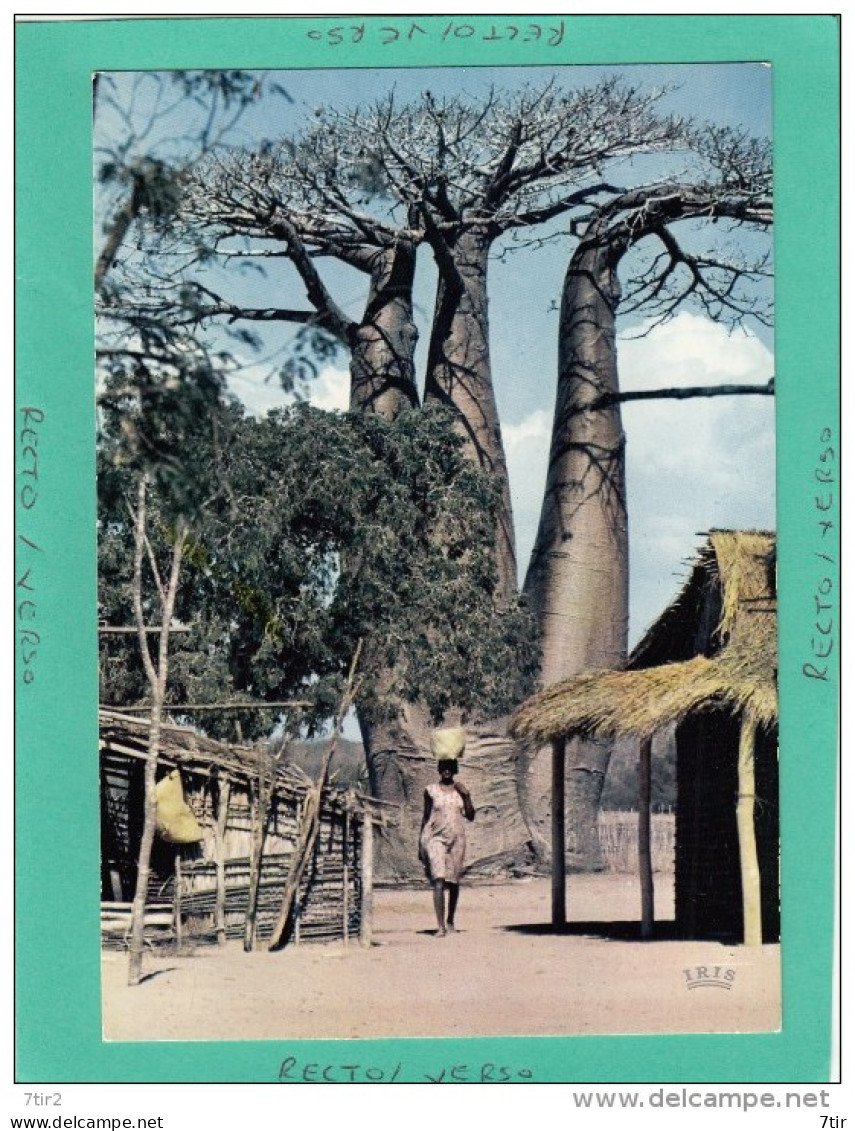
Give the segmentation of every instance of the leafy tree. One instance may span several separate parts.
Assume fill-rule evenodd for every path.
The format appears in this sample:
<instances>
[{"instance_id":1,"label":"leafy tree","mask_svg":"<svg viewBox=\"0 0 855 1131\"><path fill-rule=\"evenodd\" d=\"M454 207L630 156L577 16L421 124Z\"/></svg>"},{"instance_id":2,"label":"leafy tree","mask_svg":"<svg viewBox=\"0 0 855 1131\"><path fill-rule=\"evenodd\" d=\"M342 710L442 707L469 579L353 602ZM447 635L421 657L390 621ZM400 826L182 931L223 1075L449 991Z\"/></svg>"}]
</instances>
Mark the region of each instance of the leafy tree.
<instances>
[{"instance_id":1,"label":"leafy tree","mask_svg":"<svg viewBox=\"0 0 855 1131\"><path fill-rule=\"evenodd\" d=\"M199 519L190 526L175 607L176 619L190 631L175 638L165 706L207 701L258 703L296 699L311 706L284 713L286 730L317 729L335 710L347 665L360 638L364 642L358 707L367 719L387 719L401 702L423 701L437 721L449 710L502 712L529 690L537 652L531 622L521 611L498 612L493 599L495 571L490 532L496 505L495 484L466 460L444 410L402 414L392 425L375 416L339 416L302 406L257 420L234 408L225 413L215 436L199 435L184 467L194 475ZM111 449L102 448L100 568L102 618L112 623L127 623L130 599L130 512L126 500L128 465L110 463ZM113 702L146 701L135 646L125 637L105 637L101 696ZM176 512L186 512L187 494L175 496L167 479L150 503L150 553L156 562L171 553ZM239 718L246 737L269 732L270 712L241 712L204 718L205 729L227 734ZM395 679L378 678L393 662ZM190 706L182 714L199 723Z\"/></svg>"}]
</instances>

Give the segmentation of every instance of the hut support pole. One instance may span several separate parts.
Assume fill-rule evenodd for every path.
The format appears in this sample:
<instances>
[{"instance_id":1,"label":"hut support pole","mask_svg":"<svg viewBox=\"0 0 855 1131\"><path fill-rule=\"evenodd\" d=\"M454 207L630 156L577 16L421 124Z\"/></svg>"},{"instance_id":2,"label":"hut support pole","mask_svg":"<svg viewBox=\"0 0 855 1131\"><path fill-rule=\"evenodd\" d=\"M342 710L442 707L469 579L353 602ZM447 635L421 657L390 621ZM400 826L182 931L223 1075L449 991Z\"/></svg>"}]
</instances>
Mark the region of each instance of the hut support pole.
<instances>
[{"instance_id":1,"label":"hut support pole","mask_svg":"<svg viewBox=\"0 0 855 1131\"><path fill-rule=\"evenodd\" d=\"M348 854L349 850L350 828L350 813L346 808L342 818L342 832L343 842L342 846L343 860L342 905L342 934L345 947L349 944L349 920L350 912L349 889L350 875Z\"/></svg>"},{"instance_id":2,"label":"hut support pole","mask_svg":"<svg viewBox=\"0 0 855 1131\"><path fill-rule=\"evenodd\" d=\"M248 899L244 935L244 950L248 952L256 949L258 902L264 862L264 847L269 824L275 813L278 801L274 791L274 782L276 770L276 758L272 758L268 753L261 762L257 780L250 783L251 824L252 830Z\"/></svg>"},{"instance_id":3,"label":"hut support pole","mask_svg":"<svg viewBox=\"0 0 855 1131\"><path fill-rule=\"evenodd\" d=\"M552 885L551 898L553 927L563 927L566 923L566 864L565 839L565 738L552 739Z\"/></svg>"},{"instance_id":4,"label":"hut support pole","mask_svg":"<svg viewBox=\"0 0 855 1131\"><path fill-rule=\"evenodd\" d=\"M225 901L226 897L225 876L225 839L230 793L230 782L222 775L219 780L217 817L214 831L216 862L216 883L215 926L218 944L222 946L226 944Z\"/></svg>"},{"instance_id":5,"label":"hut support pole","mask_svg":"<svg viewBox=\"0 0 855 1131\"><path fill-rule=\"evenodd\" d=\"M641 899L641 938L645 940L652 938L654 918L654 890L651 848L651 757L652 739L648 737L641 740L639 754L639 808L638 831L638 852Z\"/></svg>"},{"instance_id":6,"label":"hut support pole","mask_svg":"<svg viewBox=\"0 0 855 1131\"><path fill-rule=\"evenodd\" d=\"M248 890L248 898L244 930L244 951L249 952L255 949L256 941L256 917L258 890L260 879L262 854L263 828L261 810L262 775L260 773L257 787L251 780L250 787L251 839L250 850L250 872Z\"/></svg>"},{"instance_id":7,"label":"hut support pole","mask_svg":"<svg viewBox=\"0 0 855 1131\"><path fill-rule=\"evenodd\" d=\"M762 921L760 887L760 876L757 852L754 816L755 802L755 724L749 713L744 712L741 721L738 760L738 797L736 811L742 890L743 916L743 941L745 945L755 946L762 944Z\"/></svg>"},{"instance_id":8,"label":"hut support pole","mask_svg":"<svg viewBox=\"0 0 855 1131\"><path fill-rule=\"evenodd\" d=\"M372 946L373 892L374 872L373 825L370 812L364 811L362 821L361 870L360 944L364 947Z\"/></svg>"},{"instance_id":9,"label":"hut support pole","mask_svg":"<svg viewBox=\"0 0 855 1131\"><path fill-rule=\"evenodd\" d=\"M174 930L177 950L180 954L183 943L183 924L182 919L183 915L182 900L182 881L181 856L180 849L176 849L174 872Z\"/></svg>"}]
</instances>

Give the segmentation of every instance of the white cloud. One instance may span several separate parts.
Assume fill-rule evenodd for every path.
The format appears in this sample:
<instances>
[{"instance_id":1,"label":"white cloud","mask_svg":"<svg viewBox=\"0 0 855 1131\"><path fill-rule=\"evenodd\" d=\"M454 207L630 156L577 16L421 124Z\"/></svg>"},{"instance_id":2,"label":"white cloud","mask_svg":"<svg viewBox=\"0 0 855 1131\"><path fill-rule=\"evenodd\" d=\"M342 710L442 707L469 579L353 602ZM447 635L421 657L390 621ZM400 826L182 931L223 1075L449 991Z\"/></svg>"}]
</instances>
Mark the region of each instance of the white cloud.
<instances>
[{"instance_id":1,"label":"white cloud","mask_svg":"<svg viewBox=\"0 0 855 1131\"><path fill-rule=\"evenodd\" d=\"M705 531L713 527L773 527L775 522L774 398L757 396L630 402L623 409L627 448L627 475L630 541L631 637L634 641L677 592ZM622 390L730 383L766 384L773 371L773 355L755 335L738 332L734 334L700 316L684 312L666 325L652 330L646 337L618 343ZM540 408L519 421L503 426L515 518L520 573L524 577L538 525L551 434L552 412Z\"/></svg>"},{"instance_id":2,"label":"white cloud","mask_svg":"<svg viewBox=\"0 0 855 1131\"><path fill-rule=\"evenodd\" d=\"M630 527L631 635L634 639L671 599L704 532L713 527L775 527L775 477L774 398L733 396L672 401L629 402L624 408L624 426L627 437L627 481ZM756 336L739 331L734 334L700 316L683 311L671 323L653 330L646 338L619 342L619 357L622 390L731 383L765 384L773 372L773 355Z\"/></svg>"},{"instance_id":3,"label":"white cloud","mask_svg":"<svg viewBox=\"0 0 855 1131\"><path fill-rule=\"evenodd\" d=\"M619 341L622 387L638 389L709 384L717 381L764 382L772 375L772 355L756 335L739 330L730 334L725 327L698 314L682 311L669 323L650 329L650 322L636 327ZM646 337L637 336L647 331Z\"/></svg>"},{"instance_id":4,"label":"white cloud","mask_svg":"<svg viewBox=\"0 0 855 1131\"><path fill-rule=\"evenodd\" d=\"M309 387L309 400L312 405L326 411L347 411L349 404L350 377L348 371L328 366L323 369L317 378L313 380Z\"/></svg>"},{"instance_id":5,"label":"white cloud","mask_svg":"<svg viewBox=\"0 0 855 1131\"><path fill-rule=\"evenodd\" d=\"M285 393L274 379L267 379L269 371L255 364L243 366L229 377L229 387L250 413L260 416L275 408L281 408L295 403L295 398ZM309 403L326 411L346 411L349 403L349 372L328 365L309 383L307 391Z\"/></svg>"},{"instance_id":6,"label":"white cloud","mask_svg":"<svg viewBox=\"0 0 855 1131\"><path fill-rule=\"evenodd\" d=\"M545 410L536 410L517 424L503 425L503 436L507 454L510 458L512 454L524 450L533 443L542 444L545 439L548 443L551 417Z\"/></svg>"},{"instance_id":7,"label":"white cloud","mask_svg":"<svg viewBox=\"0 0 855 1131\"><path fill-rule=\"evenodd\" d=\"M772 398L723 397L627 403L624 412L625 427L632 443L631 458L649 474L686 473L687 469L702 468L709 488L725 491L737 488L743 475L746 450L768 443ZM620 342L619 349L622 390L715 385L727 383L766 384L773 371L772 355L757 337L739 332L729 336L725 328L685 311L670 323L651 332L647 338Z\"/></svg>"}]
</instances>

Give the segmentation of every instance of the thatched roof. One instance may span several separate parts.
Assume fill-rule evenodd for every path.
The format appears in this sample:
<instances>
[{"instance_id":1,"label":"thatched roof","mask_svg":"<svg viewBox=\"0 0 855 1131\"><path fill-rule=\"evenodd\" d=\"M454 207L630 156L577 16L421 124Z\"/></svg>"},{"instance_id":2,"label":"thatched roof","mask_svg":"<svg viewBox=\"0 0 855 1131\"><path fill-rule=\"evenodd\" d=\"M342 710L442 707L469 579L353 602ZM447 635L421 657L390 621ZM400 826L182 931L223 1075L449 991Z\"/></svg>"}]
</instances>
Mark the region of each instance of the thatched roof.
<instances>
[{"instance_id":1,"label":"thatched roof","mask_svg":"<svg viewBox=\"0 0 855 1131\"><path fill-rule=\"evenodd\" d=\"M219 742L200 734L191 728L163 722L161 732L158 760L159 765L182 768L185 772L208 776L223 774L231 781L245 785L258 780L260 774L270 774L269 758L264 746L231 745ZM128 715L102 708L99 712L99 743L102 754L144 759L148 754L149 718ZM279 761L274 770L274 791L280 796L303 798L314 783L307 773L293 762ZM379 806L373 799L330 782L325 789L326 804L346 804L348 808L377 810Z\"/></svg>"},{"instance_id":2,"label":"thatched roof","mask_svg":"<svg viewBox=\"0 0 855 1131\"><path fill-rule=\"evenodd\" d=\"M733 634L737 618L743 612L768 612L774 620L776 604L775 581L776 539L771 532L711 530L705 545L699 550L688 580L674 601L646 632L631 654L627 666L632 669L691 659L700 654L711 655L721 650Z\"/></svg>"},{"instance_id":3,"label":"thatched roof","mask_svg":"<svg viewBox=\"0 0 855 1131\"><path fill-rule=\"evenodd\" d=\"M778 720L775 573L775 536L767 532L712 531L696 562L685 588L647 633L631 655L627 670L589 672L555 684L527 701L512 718L509 731L519 741L538 745L571 734L610 737L628 733L647 738L671 723L678 723L695 711L719 708L737 715L748 711L759 723L772 724Z\"/></svg>"},{"instance_id":4,"label":"thatched roof","mask_svg":"<svg viewBox=\"0 0 855 1131\"><path fill-rule=\"evenodd\" d=\"M246 781L257 778L263 766L264 752L262 748L221 743L200 734L191 728L164 722L161 728L159 759L160 764L180 767L187 771L207 775L216 770L223 771L234 780ZM101 709L99 713L99 727L100 747L107 752L122 753L135 758L146 758L150 726L148 718L123 714L119 712ZM310 782L308 776L295 765L279 765L276 775L283 785L289 785L298 792L303 791Z\"/></svg>"}]
</instances>

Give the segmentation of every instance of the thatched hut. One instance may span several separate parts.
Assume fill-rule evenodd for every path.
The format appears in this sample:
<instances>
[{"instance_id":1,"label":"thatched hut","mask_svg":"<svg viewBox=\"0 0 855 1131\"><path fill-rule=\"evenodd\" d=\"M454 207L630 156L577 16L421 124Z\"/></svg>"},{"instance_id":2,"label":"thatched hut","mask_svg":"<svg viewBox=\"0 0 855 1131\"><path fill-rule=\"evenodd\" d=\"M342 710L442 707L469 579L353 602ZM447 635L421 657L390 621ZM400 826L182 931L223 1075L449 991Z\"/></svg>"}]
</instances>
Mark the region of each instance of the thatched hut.
<instances>
[{"instance_id":1,"label":"thatched hut","mask_svg":"<svg viewBox=\"0 0 855 1131\"><path fill-rule=\"evenodd\" d=\"M149 936L197 944L243 937L247 946L266 942L275 923L314 783L296 766L273 759L266 747L233 746L213 741L188 728L167 724L162 730L159 758L158 834L154 844L146 921ZM374 829L385 824L388 816L375 801L353 790L327 785L321 793L319 831L297 893L287 938L294 941L370 938ZM136 878L144 808L143 774L148 745L149 720L102 709L99 715L101 802L101 858L102 936L107 945L124 944ZM165 808L167 788L172 814Z\"/></svg>"},{"instance_id":2,"label":"thatched hut","mask_svg":"<svg viewBox=\"0 0 855 1131\"><path fill-rule=\"evenodd\" d=\"M767 532L713 530L700 552L685 587L633 651L625 671L592 672L555 684L526 702L513 717L510 729L519 742L552 743L556 760L563 759L563 743L571 735L636 736L640 741L640 857L642 869L643 925L649 928L652 917L652 877L646 874L644 828L649 816L650 747L653 735L668 726L676 726L677 796L675 891L677 930L685 937L741 937L750 942L778 940L780 927L779 890L775 537Z\"/></svg>"}]
</instances>

